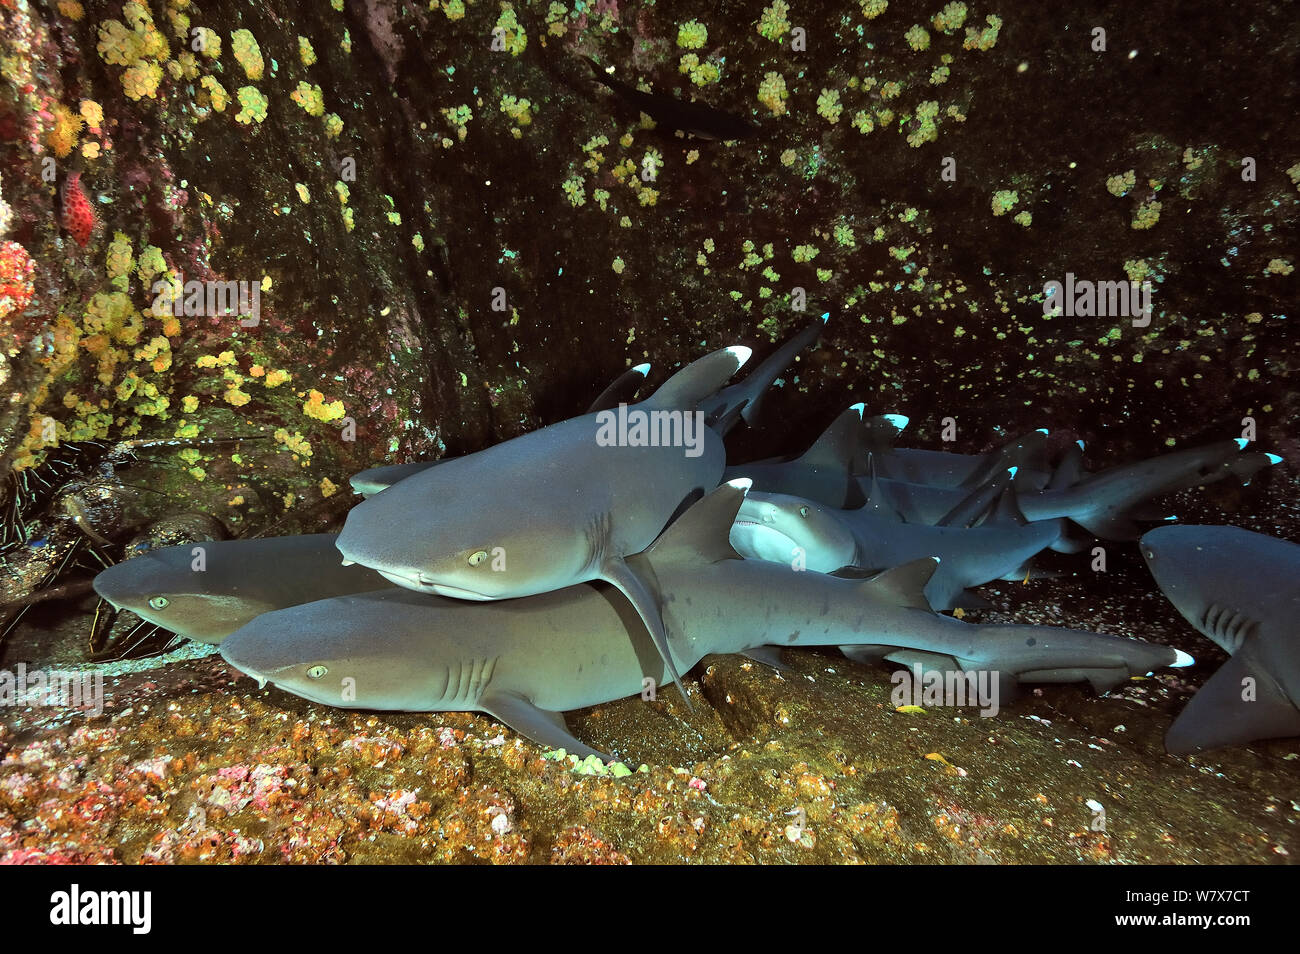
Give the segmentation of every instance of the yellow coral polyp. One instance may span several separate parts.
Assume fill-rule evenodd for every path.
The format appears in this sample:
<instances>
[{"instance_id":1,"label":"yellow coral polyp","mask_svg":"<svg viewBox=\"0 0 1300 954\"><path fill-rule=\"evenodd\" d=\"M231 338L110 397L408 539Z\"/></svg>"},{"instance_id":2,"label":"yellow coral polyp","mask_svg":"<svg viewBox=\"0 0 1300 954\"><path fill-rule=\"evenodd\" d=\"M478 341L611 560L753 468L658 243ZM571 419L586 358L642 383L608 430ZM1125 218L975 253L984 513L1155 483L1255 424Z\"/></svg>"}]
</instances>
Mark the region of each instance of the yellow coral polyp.
<instances>
[{"instance_id":1,"label":"yellow coral polyp","mask_svg":"<svg viewBox=\"0 0 1300 954\"><path fill-rule=\"evenodd\" d=\"M123 232L117 231L106 252L106 269L109 279L118 284L116 280L129 274L134 265L132 246L128 237ZM125 281L118 286L125 289Z\"/></svg>"},{"instance_id":2,"label":"yellow coral polyp","mask_svg":"<svg viewBox=\"0 0 1300 954\"><path fill-rule=\"evenodd\" d=\"M313 389L309 391L308 399L303 406L303 413L307 416L325 422L336 420L343 417L346 412L342 400L325 403L323 393Z\"/></svg>"},{"instance_id":3,"label":"yellow coral polyp","mask_svg":"<svg viewBox=\"0 0 1300 954\"><path fill-rule=\"evenodd\" d=\"M205 76L200 80L201 85L208 93L212 108L218 113L224 112L230 100L229 94L216 78L211 76Z\"/></svg>"},{"instance_id":4,"label":"yellow coral polyp","mask_svg":"<svg viewBox=\"0 0 1300 954\"><path fill-rule=\"evenodd\" d=\"M158 63L150 62L141 62L127 69L122 76L122 84L124 91L129 98L138 101L145 98L155 98L158 86L161 81L163 72L162 68Z\"/></svg>"},{"instance_id":5,"label":"yellow coral polyp","mask_svg":"<svg viewBox=\"0 0 1300 954\"><path fill-rule=\"evenodd\" d=\"M248 29L238 29L231 34L234 56L243 69L249 80L255 81L262 80L264 73L264 63L260 48L253 34Z\"/></svg>"},{"instance_id":6,"label":"yellow coral polyp","mask_svg":"<svg viewBox=\"0 0 1300 954\"><path fill-rule=\"evenodd\" d=\"M273 370L266 374L264 384L268 388L274 388L289 381L292 377L291 373L283 369Z\"/></svg>"},{"instance_id":7,"label":"yellow coral polyp","mask_svg":"<svg viewBox=\"0 0 1300 954\"><path fill-rule=\"evenodd\" d=\"M312 116L322 116L324 112L323 92L320 86L300 81L294 91L290 94L290 98Z\"/></svg>"},{"instance_id":8,"label":"yellow coral polyp","mask_svg":"<svg viewBox=\"0 0 1300 954\"><path fill-rule=\"evenodd\" d=\"M142 249L137 262L137 274L147 286L155 276L166 271L167 267L161 250L157 246L147 245Z\"/></svg>"},{"instance_id":9,"label":"yellow coral polyp","mask_svg":"<svg viewBox=\"0 0 1300 954\"><path fill-rule=\"evenodd\" d=\"M76 144L83 125L83 119L62 103L58 103L53 110L54 122L45 140L58 158L64 158L70 154Z\"/></svg>"},{"instance_id":10,"label":"yellow coral polyp","mask_svg":"<svg viewBox=\"0 0 1300 954\"><path fill-rule=\"evenodd\" d=\"M220 59L222 48L222 38L218 33L206 27L198 27L191 44L194 51L200 54L209 60L215 61Z\"/></svg>"},{"instance_id":11,"label":"yellow coral polyp","mask_svg":"<svg viewBox=\"0 0 1300 954\"><path fill-rule=\"evenodd\" d=\"M86 124L93 129L97 129L103 126L103 111L100 104L92 100L81 100L79 109L81 117L85 120Z\"/></svg>"},{"instance_id":12,"label":"yellow coral polyp","mask_svg":"<svg viewBox=\"0 0 1300 954\"><path fill-rule=\"evenodd\" d=\"M278 428L274 433L274 438L276 442L283 445L294 454L304 457L312 457L312 449L310 444L299 431L290 435L286 428Z\"/></svg>"},{"instance_id":13,"label":"yellow coral polyp","mask_svg":"<svg viewBox=\"0 0 1300 954\"><path fill-rule=\"evenodd\" d=\"M235 116L237 122L247 125L264 121L267 114L267 99L253 86L243 86L236 93L242 108Z\"/></svg>"}]
</instances>

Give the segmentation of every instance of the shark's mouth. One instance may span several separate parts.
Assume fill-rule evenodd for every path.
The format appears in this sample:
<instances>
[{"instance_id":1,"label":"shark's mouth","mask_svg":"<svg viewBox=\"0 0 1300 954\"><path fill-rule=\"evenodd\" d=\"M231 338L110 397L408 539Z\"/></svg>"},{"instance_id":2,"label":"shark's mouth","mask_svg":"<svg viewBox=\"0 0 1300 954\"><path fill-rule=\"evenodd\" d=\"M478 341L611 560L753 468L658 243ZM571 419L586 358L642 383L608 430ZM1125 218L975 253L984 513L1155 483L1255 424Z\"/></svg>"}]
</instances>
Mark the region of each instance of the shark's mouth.
<instances>
[{"instance_id":1,"label":"shark's mouth","mask_svg":"<svg viewBox=\"0 0 1300 954\"><path fill-rule=\"evenodd\" d=\"M487 601L493 598L475 591L437 582L416 571L398 570L377 570L382 576L398 586L421 592L433 593L451 598L480 601Z\"/></svg>"}]
</instances>

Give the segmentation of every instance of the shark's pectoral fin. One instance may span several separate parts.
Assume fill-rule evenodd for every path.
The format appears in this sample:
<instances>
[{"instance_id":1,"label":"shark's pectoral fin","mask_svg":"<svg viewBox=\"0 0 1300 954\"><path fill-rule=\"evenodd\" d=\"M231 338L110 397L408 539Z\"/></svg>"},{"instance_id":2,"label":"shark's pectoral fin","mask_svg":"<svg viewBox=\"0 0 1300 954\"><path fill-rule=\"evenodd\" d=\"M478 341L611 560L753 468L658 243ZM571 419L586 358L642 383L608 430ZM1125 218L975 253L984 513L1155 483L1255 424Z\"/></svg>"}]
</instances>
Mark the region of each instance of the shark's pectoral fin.
<instances>
[{"instance_id":1,"label":"shark's pectoral fin","mask_svg":"<svg viewBox=\"0 0 1300 954\"><path fill-rule=\"evenodd\" d=\"M672 658L667 635L658 601L651 587L626 563L620 559L606 561L600 568L600 577L615 586L629 600L644 623L672 678L682 695L688 709L693 711L694 707ZM725 534L721 539L726 543Z\"/></svg>"},{"instance_id":2,"label":"shark's pectoral fin","mask_svg":"<svg viewBox=\"0 0 1300 954\"><path fill-rule=\"evenodd\" d=\"M1247 656L1240 653L1225 662L1193 697L1174 722L1165 737L1166 751L1175 754L1186 754L1201 750L1272 738L1282 738L1300 735L1300 712L1268 674L1253 666Z\"/></svg>"},{"instance_id":3,"label":"shark's pectoral fin","mask_svg":"<svg viewBox=\"0 0 1300 954\"><path fill-rule=\"evenodd\" d=\"M924 557L887 570L860 584L860 590L864 595L891 605L933 610L925 595L925 589L933 576L939 563L938 558Z\"/></svg>"},{"instance_id":4,"label":"shark's pectoral fin","mask_svg":"<svg viewBox=\"0 0 1300 954\"><path fill-rule=\"evenodd\" d=\"M867 665L873 665L882 662L888 654L898 648L893 646L872 644L870 645L840 645L839 648L844 655L851 660Z\"/></svg>"},{"instance_id":5,"label":"shark's pectoral fin","mask_svg":"<svg viewBox=\"0 0 1300 954\"><path fill-rule=\"evenodd\" d=\"M571 734L561 714L541 709L515 693L488 691L479 701L479 707L521 735L538 744L552 749L563 748L567 752L583 758L593 754L606 761L612 761L611 756L587 746Z\"/></svg>"},{"instance_id":6,"label":"shark's pectoral fin","mask_svg":"<svg viewBox=\"0 0 1300 954\"><path fill-rule=\"evenodd\" d=\"M752 648L740 654L747 658L760 663L783 673L789 673L794 671L791 667L784 663L780 647L772 646L760 646Z\"/></svg>"},{"instance_id":7,"label":"shark's pectoral fin","mask_svg":"<svg viewBox=\"0 0 1300 954\"><path fill-rule=\"evenodd\" d=\"M884 657L887 661L910 668L919 667L922 673L937 672L941 674L947 672L960 672L962 668L959 662L950 655L914 649L894 647Z\"/></svg>"}]
</instances>

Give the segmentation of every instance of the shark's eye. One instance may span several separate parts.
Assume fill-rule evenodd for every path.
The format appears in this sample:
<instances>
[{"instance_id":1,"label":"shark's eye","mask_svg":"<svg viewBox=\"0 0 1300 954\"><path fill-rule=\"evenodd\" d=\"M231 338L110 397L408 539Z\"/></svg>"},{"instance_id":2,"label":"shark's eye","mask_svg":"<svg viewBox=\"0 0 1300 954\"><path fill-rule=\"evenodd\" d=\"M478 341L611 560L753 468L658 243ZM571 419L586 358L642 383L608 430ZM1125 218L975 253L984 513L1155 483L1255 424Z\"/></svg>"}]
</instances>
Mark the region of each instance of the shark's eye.
<instances>
[{"instance_id":1,"label":"shark's eye","mask_svg":"<svg viewBox=\"0 0 1300 954\"><path fill-rule=\"evenodd\" d=\"M470 566L476 566L480 565L488 559L488 553L484 550L477 550L468 557L468 562Z\"/></svg>"},{"instance_id":2,"label":"shark's eye","mask_svg":"<svg viewBox=\"0 0 1300 954\"><path fill-rule=\"evenodd\" d=\"M319 679L327 674L328 670L325 666L317 665L308 669L307 672L308 677L312 679Z\"/></svg>"},{"instance_id":3,"label":"shark's eye","mask_svg":"<svg viewBox=\"0 0 1300 954\"><path fill-rule=\"evenodd\" d=\"M801 506L799 512L802 517L807 517L810 509L806 506Z\"/></svg>"},{"instance_id":4,"label":"shark's eye","mask_svg":"<svg viewBox=\"0 0 1300 954\"><path fill-rule=\"evenodd\" d=\"M169 605L169 601L166 597L160 596L155 596L148 601L148 605L153 609L160 610Z\"/></svg>"}]
</instances>

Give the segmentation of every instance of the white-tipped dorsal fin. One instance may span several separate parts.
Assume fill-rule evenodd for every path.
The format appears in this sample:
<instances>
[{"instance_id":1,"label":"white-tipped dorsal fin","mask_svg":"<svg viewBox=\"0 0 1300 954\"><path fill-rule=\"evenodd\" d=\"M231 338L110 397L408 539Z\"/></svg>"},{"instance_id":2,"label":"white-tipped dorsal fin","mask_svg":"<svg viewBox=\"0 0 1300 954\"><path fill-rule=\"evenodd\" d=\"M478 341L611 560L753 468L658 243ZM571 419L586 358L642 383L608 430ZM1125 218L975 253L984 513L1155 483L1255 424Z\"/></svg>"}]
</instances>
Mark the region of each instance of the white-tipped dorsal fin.
<instances>
[{"instance_id":1,"label":"white-tipped dorsal fin","mask_svg":"<svg viewBox=\"0 0 1300 954\"><path fill-rule=\"evenodd\" d=\"M861 444L861 405L853 405L838 416L800 458L806 464L829 468L834 471L843 468L847 474L857 455Z\"/></svg>"},{"instance_id":2,"label":"white-tipped dorsal fin","mask_svg":"<svg viewBox=\"0 0 1300 954\"><path fill-rule=\"evenodd\" d=\"M711 353L691 363L674 374L643 403L650 406L671 409L692 409L704 399L720 390L750 356L752 350L743 346L732 346Z\"/></svg>"}]
</instances>

